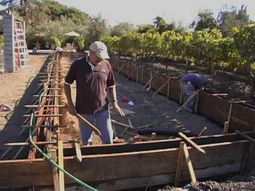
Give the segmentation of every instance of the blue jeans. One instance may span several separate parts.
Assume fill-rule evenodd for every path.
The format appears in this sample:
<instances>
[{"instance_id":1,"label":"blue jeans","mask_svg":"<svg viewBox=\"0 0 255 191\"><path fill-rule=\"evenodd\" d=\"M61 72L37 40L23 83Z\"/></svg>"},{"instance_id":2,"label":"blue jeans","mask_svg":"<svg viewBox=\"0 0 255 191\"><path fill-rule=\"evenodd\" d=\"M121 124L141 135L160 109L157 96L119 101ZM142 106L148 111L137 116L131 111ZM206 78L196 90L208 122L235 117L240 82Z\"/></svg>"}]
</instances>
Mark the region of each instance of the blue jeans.
<instances>
[{"instance_id":1,"label":"blue jeans","mask_svg":"<svg viewBox=\"0 0 255 191\"><path fill-rule=\"evenodd\" d=\"M112 144L113 142L113 131L112 127L110 114L108 110L94 114L90 115L85 114L87 115L82 114L82 116L86 119L91 123L96 125L96 126L100 131L102 135L101 139L103 144ZM92 141L93 137L92 130L83 120L79 119L79 125L81 133L82 139L84 145L88 145L93 142Z\"/></svg>"},{"instance_id":2,"label":"blue jeans","mask_svg":"<svg viewBox=\"0 0 255 191\"><path fill-rule=\"evenodd\" d=\"M180 83L181 89L185 99L185 101L191 97L196 93L197 93L197 92L193 85L185 82L180 81ZM194 96L192 99L192 100L189 101L186 106L187 106L187 108L194 110L195 104L197 97L198 96Z\"/></svg>"}]
</instances>

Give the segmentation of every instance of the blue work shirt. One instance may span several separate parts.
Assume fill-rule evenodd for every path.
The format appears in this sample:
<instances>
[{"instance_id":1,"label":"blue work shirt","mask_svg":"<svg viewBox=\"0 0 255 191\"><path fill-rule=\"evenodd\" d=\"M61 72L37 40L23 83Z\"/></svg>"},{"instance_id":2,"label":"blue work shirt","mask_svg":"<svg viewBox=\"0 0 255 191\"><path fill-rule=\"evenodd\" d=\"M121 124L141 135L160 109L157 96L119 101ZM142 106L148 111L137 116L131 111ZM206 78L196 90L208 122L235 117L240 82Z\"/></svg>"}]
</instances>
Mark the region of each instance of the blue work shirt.
<instances>
[{"instance_id":1,"label":"blue work shirt","mask_svg":"<svg viewBox=\"0 0 255 191\"><path fill-rule=\"evenodd\" d=\"M185 75L181 78L181 82L187 83L191 83L196 89L202 89L205 83L205 77L195 73L190 73Z\"/></svg>"}]
</instances>

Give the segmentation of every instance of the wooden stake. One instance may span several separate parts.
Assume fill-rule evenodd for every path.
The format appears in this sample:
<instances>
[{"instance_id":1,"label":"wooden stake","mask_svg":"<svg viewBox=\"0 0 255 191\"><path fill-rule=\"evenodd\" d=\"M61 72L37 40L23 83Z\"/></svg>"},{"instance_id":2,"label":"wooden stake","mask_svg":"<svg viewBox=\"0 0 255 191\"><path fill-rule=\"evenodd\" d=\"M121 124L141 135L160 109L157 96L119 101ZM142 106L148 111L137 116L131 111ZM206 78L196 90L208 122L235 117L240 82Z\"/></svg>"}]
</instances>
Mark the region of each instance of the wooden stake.
<instances>
[{"instance_id":1,"label":"wooden stake","mask_svg":"<svg viewBox=\"0 0 255 191\"><path fill-rule=\"evenodd\" d=\"M79 162L82 162L82 156L81 152L80 145L79 143L75 142L75 145L76 155Z\"/></svg>"},{"instance_id":2,"label":"wooden stake","mask_svg":"<svg viewBox=\"0 0 255 191\"><path fill-rule=\"evenodd\" d=\"M151 97L153 98L163 87L167 84L169 84L169 80L171 79L169 79L155 92Z\"/></svg>"},{"instance_id":3,"label":"wooden stake","mask_svg":"<svg viewBox=\"0 0 255 191\"><path fill-rule=\"evenodd\" d=\"M232 111L233 111L233 104L235 104L232 102L230 103L230 107L229 107L229 114L228 114L228 126L230 126L230 121L231 121ZM228 128L229 128L229 127Z\"/></svg>"},{"instance_id":4,"label":"wooden stake","mask_svg":"<svg viewBox=\"0 0 255 191\"><path fill-rule=\"evenodd\" d=\"M125 65L123 64L120 69L119 69L117 73L119 74L122 69L123 69Z\"/></svg>"},{"instance_id":5,"label":"wooden stake","mask_svg":"<svg viewBox=\"0 0 255 191\"><path fill-rule=\"evenodd\" d=\"M152 80L153 74L151 70L150 77L149 87L152 88ZM156 76L156 75L155 74L155 76Z\"/></svg>"},{"instance_id":6,"label":"wooden stake","mask_svg":"<svg viewBox=\"0 0 255 191\"><path fill-rule=\"evenodd\" d=\"M197 94L196 92L195 94L194 94L190 97L188 99L176 112L177 113L189 103Z\"/></svg>"},{"instance_id":7,"label":"wooden stake","mask_svg":"<svg viewBox=\"0 0 255 191\"><path fill-rule=\"evenodd\" d=\"M139 82L139 67L137 67L136 70L136 82Z\"/></svg>"},{"instance_id":8,"label":"wooden stake","mask_svg":"<svg viewBox=\"0 0 255 191\"><path fill-rule=\"evenodd\" d=\"M174 186L177 187L179 186L179 184L181 177L183 165L184 159L184 144L185 144L184 142L180 142L179 150L178 155L177 167L176 169L175 182Z\"/></svg>"},{"instance_id":9,"label":"wooden stake","mask_svg":"<svg viewBox=\"0 0 255 191\"><path fill-rule=\"evenodd\" d=\"M54 183L54 191L59 191L60 189L59 179L58 168L56 167L52 164L53 181ZM50 155L52 159L56 162L57 162L57 154L55 149L53 149L50 151Z\"/></svg>"},{"instance_id":10,"label":"wooden stake","mask_svg":"<svg viewBox=\"0 0 255 191\"><path fill-rule=\"evenodd\" d=\"M226 121L224 124L223 134L227 134L229 129L229 123Z\"/></svg>"},{"instance_id":11,"label":"wooden stake","mask_svg":"<svg viewBox=\"0 0 255 191\"><path fill-rule=\"evenodd\" d=\"M170 83L171 78L169 77L167 85L167 98L169 98L170 88L169 89Z\"/></svg>"},{"instance_id":12,"label":"wooden stake","mask_svg":"<svg viewBox=\"0 0 255 191\"><path fill-rule=\"evenodd\" d=\"M63 147L63 143L60 139L58 142L58 163L61 168L64 169L64 162ZM65 185L64 174L63 172L59 170L59 185L60 191L65 191Z\"/></svg>"},{"instance_id":13,"label":"wooden stake","mask_svg":"<svg viewBox=\"0 0 255 191\"><path fill-rule=\"evenodd\" d=\"M128 77L125 81L128 81L132 76L132 81L133 79L133 73L129 76ZM134 71L135 73L138 68Z\"/></svg>"},{"instance_id":14,"label":"wooden stake","mask_svg":"<svg viewBox=\"0 0 255 191\"><path fill-rule=\"evenodd\" d=\"M197 114L197 111L199 99L199 89L197 92L196 104L195 105L194 114Z\"/></svg>"},{"instance_id":15,"label":"wooden stake","mask_svg":"<svg viewBox=\"0 0 255 191\"><path fill-rule=\"evenodd\" d=\"M184 144L183 148L184 152L185 160L188 167L189 173L191 178L191 182L194 183L196 183L197 182L195 173L193 167L189 154L186 144Z\"/></svg>"},{"instance_id":16,"label":"wooden stake","mask_svg":"<svg viewBox=\"0 0 255 191\"><path fill-rule=\"evenodd\" d=\"M180 97L179 101L180 105L182 104L183 94L182 88L181 90Z\"/></svg>"},{"instance_id":17,"label":"wooden stake","mask_svg":"<svg viewBox=\"0 0 255 191\"><path fill-rule=\"evenodd\" d=\"M155 85L155 91L157 89L158 79L158 70L156 73L156 78L155 82L156 80Z\"/></svg>"},{"instance_id":18,"label":"wooden stake","mask_svg":"<svg viewBox=\"0 0 255 191\"><path fill-rule=\"evenodd\" d=\"M144 83L144 66L142 66L142 76L141 83Z\"/></svg>"},{"instance_id":19,"label":"wooden stake","mask_svg":"<svg viewBox=\"0 0 255 191\"><path fill-rule=\"evenodd\" d=\"M151 134L151 140L156 140L156 133L155 132Z\"/></svg>"},{"instance_id":20,"label":"wooden stake","mask_svg":"<svg viewBox=\"0 0 255 191\"><path fill-rule=\"evenodd\" d=\"M182 139L190 144L196 149L200 152L204 154L206 154L206 152L199 146L194 142L191 140L185 135L181 132L178 133L178 134Z\"/></svg>"},{"instance_id":21,"label":"wooden stake","mask_svg":"<svg viewBox=\"0 0 255 191\"><path fill-rule=\"evenodd\" d=\"M204 127L202 131L199 133L198 137L202 136L207 129L207 127Z\"/></svg>"},{"instance_id":22,"label":"wooden stake","mask_svg":"<svg viewBox=\"0 0 255 191\"><path fill-rule=\"evenodd\" d=\"M151 83L152 79L156 76L154 75L151 77L150 75L150 80L144 85L142 89L143 89L149 84L150 84L149 87L151 87Z\"/></svg>"},{"instance_id":23,"label":"wooden stake","mask_svg":"<svg viewBox=\"0 0 255 191\"><path fill-rule=\"evenodd\" d=\"M253 143L255 143L255 139L253 139L253 138L249 136L244 133L237 130L235 132L241 136L245 138Z\"/></svg>"}]
</instances>

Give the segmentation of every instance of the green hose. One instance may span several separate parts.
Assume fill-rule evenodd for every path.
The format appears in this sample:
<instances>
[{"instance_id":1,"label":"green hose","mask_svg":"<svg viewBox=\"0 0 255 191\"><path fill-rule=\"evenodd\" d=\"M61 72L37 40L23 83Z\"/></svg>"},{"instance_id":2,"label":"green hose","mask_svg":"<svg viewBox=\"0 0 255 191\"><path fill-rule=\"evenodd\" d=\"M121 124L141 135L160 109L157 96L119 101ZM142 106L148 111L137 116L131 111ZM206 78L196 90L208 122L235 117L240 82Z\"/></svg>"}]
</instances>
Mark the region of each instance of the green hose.
<instances>
[{"instance_id":1,"label":"green hose","mask_svg":"<svg viewBox=\"0 0 255 191\"><path fill-rule=\"evenodd\" d=\"M30 141L32 144L40 153L41 154L50 162L55 166L69 177L75 181L82 186L89 189L93 191L98 191L98 190L81 181L81 180L77 178L64 169L59 166L53 159L42 151L34 142L32 137L31 128L29 130L29 137ZM30 124L32 127L33 123L33 119ZM31 117L32 118L34 118L32 114Z\"/></svg>"}]
</instances>

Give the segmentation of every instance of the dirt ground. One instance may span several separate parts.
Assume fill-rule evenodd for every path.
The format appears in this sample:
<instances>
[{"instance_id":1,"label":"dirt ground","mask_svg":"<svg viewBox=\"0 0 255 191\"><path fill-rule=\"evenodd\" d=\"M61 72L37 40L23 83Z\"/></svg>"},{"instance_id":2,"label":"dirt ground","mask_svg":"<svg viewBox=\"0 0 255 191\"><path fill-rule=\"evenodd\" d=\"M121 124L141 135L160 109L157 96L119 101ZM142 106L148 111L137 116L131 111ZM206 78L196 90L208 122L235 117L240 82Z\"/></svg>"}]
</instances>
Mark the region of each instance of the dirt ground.
<instances>
[{"instance_id":1,"label":"dirt ground","mask_svg":"<svg viewBox=\"0 0 255 191\"><path fill-rule=\"evenodd\" d=\"M32 95L37 86L36 83L37 79L34 78L38 73L45 62L48 56L46 55L29 55L30 59L31 67L22 69L22 71L11 73L0 74L0 82L1 86L0 97L0 104L7 104L11 106L14 110L8 112L0 111L0 145L5 142L14 142L23 141L28 137L24 134L20 134L22 128L21 126L24 120L22 116L25 112L24 105L29 104L32 99ZM6 151L7 147L0 146L0 157Z\"/></svg>"},{"instance_id":2,"label":"dirt ground","mask_svg":"<svg viewBox=\"0 0 255 191\"><path fill-rule=\"evenodd\" d=\"M112 111L112 119L125 124L131 124L135 129L126 129L120 125L114 124L114 128L115 136L126 141L132 141L132 137L145 129L169 130L180 131L197 135L202 131L204 127L208 127L204 134L207 135L222 134L222 128L202 116L192 114L185 110L182 110L176 114L176 110L181 106L177 103L172 101L161 95L157 95L152 98L154 91L147 91L147 88L142 89L144 85L128 80L127 82L125 77L120 74L115 74L117 85L117 95L120 107L124 109L126 116L122 117L114 111ZM75 137L79 136L78 129L78 120L71 116L71 121L75 123L74 125L66 129L64 133L71 132L69 135L70 140L70 134ZM65 74L70 66L68 62L70 62L65 56L61 61L63 76ZM76 90L76 84L71 85L73 100L75 100ZM173 136L170 135L157 135L157 139L167 139ZM96 135L92 144L100 144L101 142L99 138ZM149 138L150 138L151 134L144 134ZM129 100L130 102L125 102L125 98Z\"/></svg>"},{"instance_id":3,"label":"dirt ground","mask_svg":"<svg viewBox=\"0 0 255 191\"><path fill-rule=\"evenodd\" d=\"M179 104L166 98L165 96L159 95L151 96L156 92L149 90L148 92L146 87L143 90L143 85L132 81L126 81L126 79L123 75L116 74L117 88L117 96L119 101L119 105L125 110L130 111L135 113L129 114L124 117L121 117L114 112L112 118L116 120L128 124L130 120L132 124L135 128L129 131L136 133L140 131L140 127L148 125L148 128L167 130L177 130L191 133L196 135L200 133L204 127L207 127L207 132L206 130L205 135L209 135L218 134L222 133L222 129L217 125L202 116L192 114L185 110L182 110L176 114L176 110L181 106ZM114 125L116 129L118 136L123 132L123 127L118 125ZM126 97L133 102L133 105L127 102L122 102ZM170 138L167 136L164 138Z\"/></svg>"},{"instance_id":4,"label":"dirt ground","mask_svg":"<svg viewBox=\"0 0 255 191\"><path fill-rule=\"evenodd\" d=\"M155 189L158 191L254 191L255 189L255 170L251 171L246 175L244 176L236 176L232 177L228 180L223 182L210 181L200 182L196 182L198 183L192 185L188 184L182 188L172 187L168 185L161 189ZM149 188L148 191L150 190Z\"/></svg>"}]
</instances>

